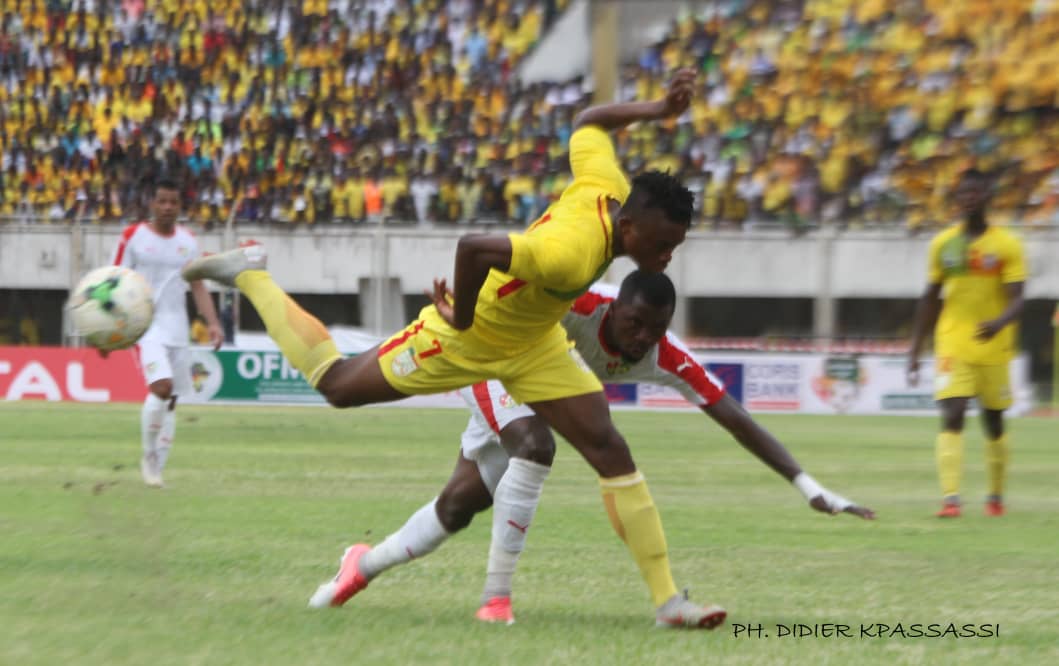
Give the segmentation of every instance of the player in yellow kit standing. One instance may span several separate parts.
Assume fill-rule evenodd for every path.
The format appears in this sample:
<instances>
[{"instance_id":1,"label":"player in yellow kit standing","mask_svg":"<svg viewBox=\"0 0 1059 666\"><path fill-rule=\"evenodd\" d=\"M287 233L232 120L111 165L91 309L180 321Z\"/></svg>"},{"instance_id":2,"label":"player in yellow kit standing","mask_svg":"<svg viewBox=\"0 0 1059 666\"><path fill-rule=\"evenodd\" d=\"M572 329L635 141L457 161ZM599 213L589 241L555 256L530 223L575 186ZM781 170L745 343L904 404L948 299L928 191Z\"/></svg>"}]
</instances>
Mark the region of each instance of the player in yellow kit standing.
<instances>
[{"instance_id":1,"label":"player in yellow kit standing","mask_svg":"<svg viewBox=\"0 0 1059 666\"><path fill-rule=\"evenodd\" d=\"M660 101L593 106L578 115L570 142L571 183L558 201L524 233L464 236L457 246L452 300L447 302L444 282L436 284L436 304L423 309L420 318L374 350L344 360L322 324L296 305L266 273L263 247L249 246L190 263L183 274L233 284L250 300L287 358L330 403L343 408L456 389L490 379L501 379L514 399L526 404L576 447L599 475L604 504L613 527L627 545L649 587L660 625L711 628L725 620L723 608L694 604L678 593L670 572L666 543L657 509L622 437L614 428L601 384L573 348L559 323L576 298L604 273L615 256L627 255L644 271L661 272L685 236L693 211L693 195L670 174L647 172L627 182L607 132L633 122L679 116L689 107L695 73L679 71ZM498 510L516 512L519 531L528 529L549 466L515 452L493 499ZM311 606L341 605L368 583L357 565L368 547L350 547L342 558L338 576L318 589L310 601ZM427 511L419 527L424 547L445 535L437 516Z\"/></svg>"},{"instance_id":2,"label":"player in yellow kit standing","mask_svg":"<svg viewBox=\"0 0 1059 666\"><path fill-rule=\"evenodd\" d=\"M1022 310L1026 269L1021 241L1009 231L987 224L986 213L993 179L975 169L964 172L955 192L956 202L966 220L939 233L931 242L929 253L929 283L917 309L916 326L908 364L909 382L918 382L918 358L924 338L935 322L936 396L943 415L943 428L936 441L936 460L944 504L937 517L952 518L961 516L959 493L962 470L964 416L969 398L979 399L987 441L985 455L989 477L989 492L985 511L993 517L1004 514L1003 494L1009 455L1009 440L1004 428L1003 411L1012 404L1007 365L1017 352L1017 321Z\"/></svg>"}]
</instances>

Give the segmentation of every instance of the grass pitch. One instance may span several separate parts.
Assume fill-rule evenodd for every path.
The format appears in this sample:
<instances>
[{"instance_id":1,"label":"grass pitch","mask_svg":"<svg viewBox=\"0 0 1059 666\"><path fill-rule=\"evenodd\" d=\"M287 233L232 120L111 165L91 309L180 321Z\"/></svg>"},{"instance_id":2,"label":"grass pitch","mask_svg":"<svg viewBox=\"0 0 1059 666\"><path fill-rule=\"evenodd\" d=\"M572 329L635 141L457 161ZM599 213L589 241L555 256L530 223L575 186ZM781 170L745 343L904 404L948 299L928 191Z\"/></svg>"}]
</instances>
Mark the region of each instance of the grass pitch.
<instances>
[{"instance_id":1,"label":"grass pitch","mask_svg":"<svg viewBox=\"0 0 1059 666\"><path fill-rule=\"evenodd\" d=\"M1007 518L985 518L979 502L985 491L980 434L969 427L965 460L965 518L947 523L931 517L938 503L933 467L934 419L866 417L762 417L820 482L878 511L876 523L813 513L797 493L698 413L616 414L663 514L677 584L689 586L695 599L723 604L730 610L729 624L711 633L656 630L645 586L605 517L593 473L566 444L562 445L516 579L516 626L484 626L473 621L487 557L488 513L429 557L384 574L340 611L310 612L304 605L317 584L331 576L344 546L358 540L378 542L442 487L455 459L466 413L447 410L182 407L165 491L149 490L138 481L139 407L0 402L0 664L516 664L827 664L1059 664L1059 463L1056 420L1012 421L1014 461ZM977 638L874 636L880 625L916 625L999 625L999 636ZM846 624L851 637L780 637L784 625ZM761 633L735 635L735 625L761 625Z\"/></svg>"}]
</instances>

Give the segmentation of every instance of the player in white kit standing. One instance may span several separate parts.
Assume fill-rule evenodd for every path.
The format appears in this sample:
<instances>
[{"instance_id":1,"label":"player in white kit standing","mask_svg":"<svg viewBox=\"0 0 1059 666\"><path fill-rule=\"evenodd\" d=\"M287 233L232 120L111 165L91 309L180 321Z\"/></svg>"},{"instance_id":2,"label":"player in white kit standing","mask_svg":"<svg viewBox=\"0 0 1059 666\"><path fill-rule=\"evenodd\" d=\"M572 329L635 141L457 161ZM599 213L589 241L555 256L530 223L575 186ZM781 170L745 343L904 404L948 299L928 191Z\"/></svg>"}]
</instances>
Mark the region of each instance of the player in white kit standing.
<instances>
[{"instance_id":1,"label":"player in white kit standing","mask_svg":"<svg viewBox=\"0 0 1059 666\"><path fill-rule=\"evenodd\" d=\"M202 281L185 282L180 274L181 267L199 256L198 244L192 232L176 222L181 208L179 187L174 181L162 179L155 184L149 221L133 224L125 229L115 252L113 263L133 269L145 277L151 285L154 296L155 314L150 327L138 343L139 359L149 391L141 412L141 431L143 454L140 467L144 482L151 487L163 487L162 472L167 461L175 432L175 407L178 396L189 394L191 387L189 337L189 319L186 304L186 291L191 290L197 311L205 318L214 350L218 349L223 341L223 333L209 292Z\"/></svg>"}]
</instances>

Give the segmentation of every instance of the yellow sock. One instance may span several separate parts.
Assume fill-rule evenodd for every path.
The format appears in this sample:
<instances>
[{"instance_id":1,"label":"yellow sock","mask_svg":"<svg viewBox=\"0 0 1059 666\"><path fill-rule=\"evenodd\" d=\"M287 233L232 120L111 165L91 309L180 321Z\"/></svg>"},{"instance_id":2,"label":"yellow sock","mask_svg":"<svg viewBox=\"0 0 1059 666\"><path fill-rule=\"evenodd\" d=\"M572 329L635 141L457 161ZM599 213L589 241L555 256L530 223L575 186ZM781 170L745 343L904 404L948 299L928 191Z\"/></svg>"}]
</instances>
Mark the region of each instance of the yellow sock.
<instances>
[{"instance_id":1,"label":"yellow sock","mask_svg":"<svg viewBox=\"0 0 1059 666\"><path fill-rule=\"evenodd\" d=\"M310 385L315 387L329 368L342 357L324 325L296 304L289 296L278 287L266 271L250 270L240 273L235 280L236 285L251 302L265 324L269 335L277 344L292 365L300 371Z\"/></svg>"},{"instance_id":2,"label":"yellow sock","mask_svg":"<svg viewBox=\"0 0 1059 666\"><path fill-rule=\"evenodd\" d=\"M987 441L985 449L986 464L989 478L990 495L999 497L1003 495L1006 475L1006 471L1009 460L1008 438L1005 433L995 440Z\"/></svg>"},{"instance_id":3,"label":"yellow sock","mask_svg":"<svg viewBox=\"0 0 1059 666\"><path fill-rule=\"evenodd\" d=\"M963 444L962 435L956 432L944 431L937 436L936 443L936 462L941 490L944 497L958 496L962 473Z\"/></svg>"},{"instance_id":4,"label":"yellow sock","mask_svg":"<svg viewBox=\"0 0 1059 666\"><path fill-rule=\"evenodd\" d=\"M643 476L638 472L628 475L606 479L600 478L602 497L613 528L626 544L640 569L642 575L650 590L655 607L659 607L677 592L670 570L666 542L660 518Z\"/></svg>"}]
</instances>

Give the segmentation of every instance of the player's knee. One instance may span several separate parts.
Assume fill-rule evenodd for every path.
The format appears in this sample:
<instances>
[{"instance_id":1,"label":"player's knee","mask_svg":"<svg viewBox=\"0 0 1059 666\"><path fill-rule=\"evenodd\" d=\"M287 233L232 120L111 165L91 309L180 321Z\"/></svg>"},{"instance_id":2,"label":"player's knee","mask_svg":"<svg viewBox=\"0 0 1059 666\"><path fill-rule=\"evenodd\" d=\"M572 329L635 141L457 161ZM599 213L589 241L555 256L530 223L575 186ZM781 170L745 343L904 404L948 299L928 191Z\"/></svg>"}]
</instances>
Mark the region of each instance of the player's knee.
<instances>
[{"instance_id":1,"label":"player's knee","mask_svg":"<svg viewBox=\"0 0 1059 666\"><path fill-rule=\"evenodd\" d=\"M501 437L505 448L511 456L528 460L546 466L551 466L554 459L556 447L551 431L547 424L543 419L532 417L517 420L509 424L502 430Z\"/></svg>"},{"instance_id":2,"label":"player's knee","mask_svg":"<svg viewBox=\"0 0 1059 666\"><path fill-rule=\"evenodd\" d=\"M442 525L448 532L453 533L466 528L472 521L475 514L491 506L491 496L486 492L484 497L479 493L470 491L467 487L459 485L449 485L440 494L435 505L437 516Z\"/></svg>"},{"instance_id":3,"label":"player's knee","mask_svg":"<svg viewBox=\"0 0 1059 666\"><path fill-rule=\"evenodd\" d=\"M149 391L162 400L170 400L173 396L173 382L169 379L161 379L150 384Z\"/></svg>"},{"instance_id":4,"label":"player's knee","mask_svg":"<svg viewBox=\"0 0 1059 666\"><path fill-rule=\"evenodd\" d=\"M314 387L320 393L331 406L338 408L356 407L379 401L370 399L370 392L361 390L362 377L361 372L366 356L360 356L342 359L334 363L323 375Z\"/></svg>"},{"instance_id":5,"label":"player's knee","mask_svg":"<svg viewBox=\"0 0 1059 666\"><path fill-rule=\"evenodd\" d=\"M943 416L943 426L946 431L955 432L962 432L964 425L964 416L962 412L951 410L947 410Z\"/></svg>"},{"instance_id":6,"label":"player's knee","mask_svg":"<svg viewBox=\"0 0 1059 666\"><path fill-rule=\"evenodd\" d=\"M602 428L592 434L588 447L581 450L582 454L599 475L605 478L630 474L637 471L627 444L619 432L611 424L606 428Z\"/></svg>"},{"instance_id":7,"label":"player's knee","mask_svg":"<svg viewBox=\"0 0 1059 666\"><path fill-rule=\"evenodd\" d=\"M1004 434L1003 419L1003 412L996 410L985 410L983 418L986 432L990 439L997 439Z\"/></svg>"},{"instance_id":8,"label":"player's knee","mask_svg":"<svg viewBox=\"0 0 1059 666\"><path fill-rule=\"evenodd\" d=\"M317 389L331 406L338 408L346 408L358 406L360 405L348 392L332 388L327 388L322 384L317 386Z\"/></svg>"}]
</instances>

